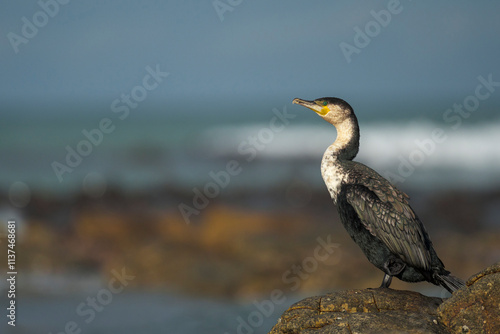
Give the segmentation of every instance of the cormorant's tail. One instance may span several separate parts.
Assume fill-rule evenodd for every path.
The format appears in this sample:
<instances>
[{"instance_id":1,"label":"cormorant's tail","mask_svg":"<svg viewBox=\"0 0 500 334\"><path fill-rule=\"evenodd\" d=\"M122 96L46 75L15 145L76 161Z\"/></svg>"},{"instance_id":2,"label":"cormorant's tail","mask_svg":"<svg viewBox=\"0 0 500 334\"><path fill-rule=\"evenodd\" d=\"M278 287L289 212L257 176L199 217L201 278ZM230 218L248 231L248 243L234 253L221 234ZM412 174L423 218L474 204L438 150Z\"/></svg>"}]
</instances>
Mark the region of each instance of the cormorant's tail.
<instances>
[{"instance_id":1,"label":"cormorant's tail","mask_svg":"<svg viewBox=\"0 0 500 334\"><path fill-rule=\"evenodd\" d=\"M435 274L435 278L438 280L439 284L440 285L446 289L451 293L455 292L456 291L465 286L465 285L464 281L454 276L450 275L445 275Z\"/></svg>"}]
</instances>

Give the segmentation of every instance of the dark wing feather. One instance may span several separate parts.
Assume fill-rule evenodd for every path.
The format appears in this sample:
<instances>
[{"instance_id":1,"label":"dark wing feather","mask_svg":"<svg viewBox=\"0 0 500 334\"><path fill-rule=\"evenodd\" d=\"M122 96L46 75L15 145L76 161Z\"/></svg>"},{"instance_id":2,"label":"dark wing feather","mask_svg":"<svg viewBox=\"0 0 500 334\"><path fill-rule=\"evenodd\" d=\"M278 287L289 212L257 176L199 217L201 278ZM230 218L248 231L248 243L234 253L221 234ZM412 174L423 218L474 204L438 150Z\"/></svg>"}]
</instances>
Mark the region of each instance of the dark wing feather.
<instances>
[{"instance_id":1,"label":"dark wing feather","mask_svg":"<svg viewBox=\"0 0 500 334\"><path fill-rule=\"evenodd\" d=\"M422 224L409 205L409 197L395 187L388 181L373 170L362 164L355 162L349 162L349 178L345 188L347 202L354 208L362 223L371 233L382 241L393 253L398 255L407 263L417 268L430 269L431 265L431 255L429 250L427 234Z\"/></svg>"}]
</instances>

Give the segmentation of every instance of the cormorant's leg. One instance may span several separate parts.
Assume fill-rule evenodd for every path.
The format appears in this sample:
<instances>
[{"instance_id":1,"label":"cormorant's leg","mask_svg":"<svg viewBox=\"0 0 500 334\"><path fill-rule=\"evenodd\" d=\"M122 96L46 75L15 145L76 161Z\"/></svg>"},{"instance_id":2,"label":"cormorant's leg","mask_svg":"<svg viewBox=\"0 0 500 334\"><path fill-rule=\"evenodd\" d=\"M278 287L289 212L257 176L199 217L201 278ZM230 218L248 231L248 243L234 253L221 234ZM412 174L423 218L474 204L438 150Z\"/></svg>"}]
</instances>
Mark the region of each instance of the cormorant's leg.
<instances>
[{"instance_id":1,"label":"cormorant's leg","mask_svg":"<svg viewBox=\"0 0 500 334\"><path fill-rule=\"evenodd\" d=\"M382 283L380 287L383 288L389 288L390 285L392 281L392 276L395 276L401 273L404 269L406 265L401 260L396 258L391 258L393 259L388 259L384 264L385 271L385 275L383 279Z\"/></svg>"},{"instance_id":2,"label":"cormorant's leg","mask_svg":"<svg viewBox=\"0 0 500 334\"><path fill-rule=\"evenodd\" d=\"M385 274L381 285L380 288L389 288L390 285L392 281L392 276L391 276L387 274Z\"/></svg>"}]
</instances>

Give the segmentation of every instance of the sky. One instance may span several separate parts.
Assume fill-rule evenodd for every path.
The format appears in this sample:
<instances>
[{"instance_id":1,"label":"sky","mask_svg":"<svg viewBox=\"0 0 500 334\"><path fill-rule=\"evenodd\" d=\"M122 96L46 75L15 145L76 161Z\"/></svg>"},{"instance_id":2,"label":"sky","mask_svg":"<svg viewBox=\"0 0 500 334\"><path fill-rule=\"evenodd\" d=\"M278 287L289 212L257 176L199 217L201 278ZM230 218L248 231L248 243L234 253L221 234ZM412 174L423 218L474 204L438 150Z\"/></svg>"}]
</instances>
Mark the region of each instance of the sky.
<instances>
[{"instance_id":1,"label":"sky","mask_svg":"<svg viewBox=\"0 0 500 334\"><path fill-rule=\"evenodd\" d=\"M167 104L176 101L200 114L206 101L225 99L229 104L271 98L288 103L295 97L310 98L325 96L343 97L347 100L358 99L432 98L446 96L457 99L471 93L476 86L478 76L491 74L499 80L500 38L499 1L380 1L300 1L296 0L260 1L236 0L204 1L189 0L175 1L98 1L41 0L37 1L10 1L3 4L0 13L0 106L25 103L38 104L56 104L62 101L97 102L109 105L123 94L130 94L133 88L141 85L149 67L169 73L154 90L148 91L148 100ZM28 27L36 23L39 27L35 33Z\"/></svg>"}]
</instances>

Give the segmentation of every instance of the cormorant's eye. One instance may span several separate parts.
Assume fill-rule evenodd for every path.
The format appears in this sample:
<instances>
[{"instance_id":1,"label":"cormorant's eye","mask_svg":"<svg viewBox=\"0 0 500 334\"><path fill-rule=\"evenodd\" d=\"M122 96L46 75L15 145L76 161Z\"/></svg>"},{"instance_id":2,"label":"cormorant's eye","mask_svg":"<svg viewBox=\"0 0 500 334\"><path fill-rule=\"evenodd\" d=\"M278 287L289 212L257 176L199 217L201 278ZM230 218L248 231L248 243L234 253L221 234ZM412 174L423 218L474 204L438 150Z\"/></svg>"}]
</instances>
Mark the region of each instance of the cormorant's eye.
<instances>
[{"instance_id":1,"label":"cormorant's eye","mask_svg":"<svg viewBox=\"0 0 500 334\"><path fill-rule=\"evenodd\" d=\"M326 101L325 100L322 104L324 105L322 106L327 106L328 102Z\"/></svg>"}]
</instances>

